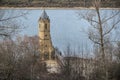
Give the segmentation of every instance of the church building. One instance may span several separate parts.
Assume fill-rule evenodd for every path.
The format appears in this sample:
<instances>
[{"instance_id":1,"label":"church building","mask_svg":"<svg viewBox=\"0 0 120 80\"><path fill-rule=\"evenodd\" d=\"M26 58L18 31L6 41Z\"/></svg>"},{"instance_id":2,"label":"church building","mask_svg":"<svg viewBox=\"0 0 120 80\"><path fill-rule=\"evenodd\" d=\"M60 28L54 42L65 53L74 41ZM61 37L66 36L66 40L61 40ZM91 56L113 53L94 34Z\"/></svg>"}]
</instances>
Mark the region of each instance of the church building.
<instances>
[{"instance_id":1,"label":"church building","mask_svg":"<svg viewBox=\"0 0 120 80\"><path fill-rule=\"evenodd\" d=\"M50 73L54 72L57 72L56 68L58 67L57 60L56 62L55 55L55 50L52 44L50 32L50 21L49 17L46 12L45 10L44 10L40 17L38 23L39 21L39 37L40 51L39 49L40 53L40 59L46 63L47 68L48 72L52 72Z\"/></svg>"},{"instance_id":2,"label":"church building","mask_svg":"<svg viewBox=\"0 0 120 80\"><path fill-rule=\"evenodd\" d=\"M49 17L45 11L46 10L44 10L40 18L39 19L39 36L40 40L39 38L40 45L40 49L41 59L44 60L49 60L54 59L53 54L54 56L54 48L51 41L50 30L50 21Z\"/></svg>"}]
</instances>

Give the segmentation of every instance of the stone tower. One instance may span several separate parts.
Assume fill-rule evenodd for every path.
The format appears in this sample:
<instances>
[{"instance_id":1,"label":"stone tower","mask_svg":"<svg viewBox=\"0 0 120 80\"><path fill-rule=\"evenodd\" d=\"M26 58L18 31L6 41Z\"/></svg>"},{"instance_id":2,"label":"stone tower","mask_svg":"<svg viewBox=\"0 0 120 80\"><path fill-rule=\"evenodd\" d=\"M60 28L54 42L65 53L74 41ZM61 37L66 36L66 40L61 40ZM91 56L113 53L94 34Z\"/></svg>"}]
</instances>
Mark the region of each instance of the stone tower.
<instances>
[{"instance_id":1,"label":"stone tower","mask_svg":"<svg viewBox=\"0 0 120 80\"><path fill-rule=\"evenodd\" d=\"M51 41L50 30L50 21L49 17L45 11L45 9L39 19L39 36L40 50L40 54L41 60L45 60L43 61L48 60L53 60L54 58L54 48Z\"/></svg>"}]
</instances>

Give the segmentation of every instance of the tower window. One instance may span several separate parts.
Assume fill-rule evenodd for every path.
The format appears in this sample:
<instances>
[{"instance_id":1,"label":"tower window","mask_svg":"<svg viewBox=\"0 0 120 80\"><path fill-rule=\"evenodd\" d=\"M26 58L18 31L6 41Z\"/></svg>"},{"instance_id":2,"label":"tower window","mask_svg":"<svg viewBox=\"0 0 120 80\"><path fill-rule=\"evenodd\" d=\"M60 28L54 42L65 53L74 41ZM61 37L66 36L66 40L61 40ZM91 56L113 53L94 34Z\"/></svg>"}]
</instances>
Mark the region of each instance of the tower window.
<instances>
[{"instance_id":1,"label":"tower window","mask_svg":"<svg viewBox=\"0 0 120 80\"><path fill-rule=\"evenodd\" d=\"M47 60L49 59L49 57L48 53L45 53L44 55L44 59Z\"/></svg>"},{"instance_id":2,"label":"tower window","mask_svg":"<svg viewBox=\"0 0 120 80\"><path fill-rule=\"evenodd\" d=\"M45 24L45 29L47 29L47 24Z\"/></svg>"},{"instance_id":3,"label":"tower window","mask_svg":"<svg viewBox=\"0 0 120 80\"><path fill-rule=\"evenodd\" d=\"M47 37L47 34L45 34L45 37Z\"/></svg>"},{"instance_id":4,"label":"tower window","mask_svg":"<svg viewBox=\"0 0 120 80\"><path fill-rule=\"evenodd\" d=\"M44 46L47 47L47 45Z\"/></svg>"}]
</instances>

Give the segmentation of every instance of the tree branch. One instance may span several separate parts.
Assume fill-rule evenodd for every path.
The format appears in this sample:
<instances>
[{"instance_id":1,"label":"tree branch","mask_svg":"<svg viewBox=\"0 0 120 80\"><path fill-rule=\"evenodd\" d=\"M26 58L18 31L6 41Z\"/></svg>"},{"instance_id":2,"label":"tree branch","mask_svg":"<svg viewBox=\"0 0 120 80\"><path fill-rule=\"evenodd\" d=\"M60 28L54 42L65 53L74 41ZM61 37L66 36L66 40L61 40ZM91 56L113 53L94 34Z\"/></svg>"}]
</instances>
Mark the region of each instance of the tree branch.
<instances>
[{"instance_id":1,"label":"tree branch","mask_svg":"<svg viewBox=\"0 0 120 80\"><path fill-rule=\"evenodd\" d=\"M102 24L106 22L111 19L112 19L120 13L120 11L117 12L117 13L108 18L102 22Z\"/></svg>"},{"instance_id":2,"label":"tree branch","mask_svg":"<svg viewBox=\"0 0 120 80\"><path fill-rule=\"evenodd\" d=\"M92 19L89 19L88 17L88 21L91 21L96 23L99 24L99 22Z\"/></svg>"},{"instance_id":3,"label":"tree branch","mask_svg":"<svg viewBox=\"0 0 120 80\"><path fill-rule=\"evenodd\" d=\"M89 35L89 39L96 44L102 45L100 44L102 43L98 43L100 42L93 40Z\"/></svg>"},{"instance_id":4,"label":"tree branch","mask_svg":"<svg viewBox=\"0 0 120 80\"><path fill-rule=\"evenodd\" d=\"M116 26L120 21L119 19L115 24L113 24L111 28L105 33L102 35L104 36L110 33Z\"/></svg>"},{"instance_id":5,"label":"tree branch","mask_svg":"<svg viewBox=\"0 0 120 80\"><path fill-rule=\"evenodd\" d=\"M25 16L28 12L27 13L23 13L20 15L7 18L3 19L0 19L0 21L5 21L16 18L23 16Z\"/></svg>"}]
</instances>

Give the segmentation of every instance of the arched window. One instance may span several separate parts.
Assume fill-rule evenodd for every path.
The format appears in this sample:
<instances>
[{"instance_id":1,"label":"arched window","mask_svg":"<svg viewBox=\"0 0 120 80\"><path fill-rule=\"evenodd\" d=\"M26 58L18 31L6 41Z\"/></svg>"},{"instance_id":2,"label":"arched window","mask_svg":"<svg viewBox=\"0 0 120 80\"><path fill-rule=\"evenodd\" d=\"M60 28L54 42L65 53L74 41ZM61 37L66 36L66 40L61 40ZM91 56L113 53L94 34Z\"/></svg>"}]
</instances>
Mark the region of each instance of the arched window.
<instances>
[{"instance_id":1,"label":"arched window","mask_svg":"<svg viewBox=\"0 0 120 80\"><path fill-rule=\"evenodd\" d=\"M44 59L47 60L49 59L49 54L47 53L44 54Z\"/></svg>"},{"instance_id":2,"label":"arched window","mask_svg":"<svg viewBox=\"0 0 120 80\"><path fill-rule=\"evenodd\" d=\"M47 48L47 45L44 46Z\"/></svg>"},{"instance_id":3,"label":"arched window","mask_svg":"<svg viewBox=\"0 0 120 80\"><path fill-rule=\"evenodd\" d=\"M51 57L54 61L55 57L55 51L52 51L51 53Z\"/></svg>"},{"instance_id":4,"label":"arched window","mask_svg":"<svg viewBox=\"0 0 120 80\"><path fill-rule=\"evenodd\" d=\"M45 29L47 29L47 24L45 24Z\"/></svg>"},{"instance_id":5,"label":"arched window","mask_svg":"<svg viewBox=\"0 0 120 80\"><path fill-rule=\"evenodd\" d=\"M47 37L47 34L45 34L45 37Z\"/></svg>"}]
</instances>

